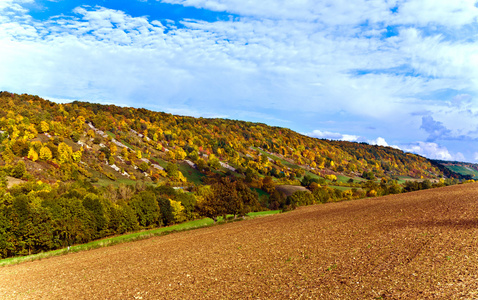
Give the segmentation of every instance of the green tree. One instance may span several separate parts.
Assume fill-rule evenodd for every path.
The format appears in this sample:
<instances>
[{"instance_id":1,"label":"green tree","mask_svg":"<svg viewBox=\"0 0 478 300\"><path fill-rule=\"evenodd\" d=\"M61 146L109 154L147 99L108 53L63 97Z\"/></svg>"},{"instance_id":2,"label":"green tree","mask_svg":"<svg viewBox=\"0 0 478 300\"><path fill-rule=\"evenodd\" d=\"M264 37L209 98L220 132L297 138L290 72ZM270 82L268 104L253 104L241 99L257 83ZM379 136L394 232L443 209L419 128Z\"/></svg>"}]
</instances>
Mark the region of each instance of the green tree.
<instances>
[{"instance_id":1,"label":"green tree","mask_svg":"<svg viewBox=\"0 0 478 300\"><path fill-rule=\"evenodd\" d=\"M209 157L208 164L211 168L216 169L216 170L220 168L220 163L218 158L213 154L212 153Z\"/></svg>"},{"instance_id":2,"label":"green tree","mask_svg":"<svg viewBox=\"0 0 478 300\"><path fill-rule=\"evenodd\" d=\"M143 227L153 227L161 224L161 216L160 209L156 200L154 193L147 191L143 191L132 197L129 204L136 214L139 224Z\"/></svg>"},{"instance_id":3,"label":"green tree","mask_svg":"<svg viewBox=\"0 0 478 300\"><path fill-rule=\"evenodd\" d=\"M107 227L107 220L105 216L105 212L103 204L100 199L97 195L92 193L88 193L84 198L82 203L85 208L89 211L91 215L90 217L92 221L89 225L93 230L94 234L93 238L99 238L104 236L104 232Z\"/></svg>"},{"instance_id":4,"label":"green tree","mask_svg":"<svg viewBox=\"0 0 478 300\"><path fill-rule=\"evenodd\" d=\"M0 170L0 187L2 188L6 188L8 184L7 175L5 171L4 170Z\"/></svg>"},{"instance_id":5,"label":"green tree","mask_svg":"<svg viewBox=\"0 0 478 300\"><path fill-rule=\"evenodd\" d=\"M258 196L258 194L250 189L242 180L237 180L239 181L235 181L234 187L237 193L239 206L235 211L231 211L232 214L240 216L244 216L248 213L252 211L257 211L260 207Z\"/></svg>"},{"instance_id":6,"label":"green tree","mask_svg":"<svg viewBox=\"0 0 478 300\"><path fill-rule=\"evenodd\" d=\"M314 196L308 191L297 191L292 194L292 195L288 196L286 200L286 204L289 205L294 209L299 206L310 205L314 203Z\"/></svg>"},{"instance_id":7,"label":"green tree","mask_svg":"<svg viewBox=\"0 0 478 300\"><path fill-rule=\"evenodd\" d=\"M168 163L165 170L167 173L169 177L175 177L177 176L179 171L178 170L178 166L174 163Z\"/></svg>"},{"instance_id":8,"label":"green tree","mask_svg":"<svg viewBox=\"0 0 478 300\"><path fill-rule=\"evenodd\" d=\"M143 172L147 172L149 170L149 166L147 162L143 162L137 167Z\"/></svg>"},{"instance_id":9,"label":"green tree","mask_svg":"<svg viewBox=\"0 0 478 300\"><path fill-rule=\"evenodd\" d=\"M16 178L21 178L25 175L26 171L26 166L24 161L19 161L12 170L10 175Z\"/></svg>"},{"instance_id":10,"label":"green tree","mask_svg":"<svg viewBox=\"0 0 478 300\"><path fill-rule=\"evenodd\" d=\"M184 208L184 214L188 220L194 219L195 218L195 214L194 212L197 204L197 200L195 196L193 194L185 193L179 193L176 198L176 200L180 202Z\"/></svg>"},{"instance_id":11,"label":"green tree","mask_svg":"<svg viewBox=\"0 0 478 300\"><path fill-rule=\"evenodd\" d=\"M173 208L171 205L170 199L162 197L158 197L157 201L161 211L161 215L163 224L167 226L168 225L173 224L175 221L175 217L173 212Z\"/></svg>"},{"instance_id":12,"label":"green tree","mask_svg":"<svg viewBox=\"0 0 478 300\"><path fill-rule=\"evenodd\" d=\"M217 217L226 214L226 208L224 204L217 196L216 198L215 192L212 187L207 186L199 189L198 193L199 197L197 208L198 211L201 216L208 217L212 219L215 223L217 221Z\"/></svg>"},{"instance_id":13,"label":"green tree","mask_svg":"<svg viewBox=\"0 0 478 300\"><path fill-rule=\"evenodd\" d=\"M274 210L276 210L280 208L285 208L286 198L283 193L280 192L274 189L274 190L270 196L269 199L269 209Z\"/></svg>"}]
</instances>

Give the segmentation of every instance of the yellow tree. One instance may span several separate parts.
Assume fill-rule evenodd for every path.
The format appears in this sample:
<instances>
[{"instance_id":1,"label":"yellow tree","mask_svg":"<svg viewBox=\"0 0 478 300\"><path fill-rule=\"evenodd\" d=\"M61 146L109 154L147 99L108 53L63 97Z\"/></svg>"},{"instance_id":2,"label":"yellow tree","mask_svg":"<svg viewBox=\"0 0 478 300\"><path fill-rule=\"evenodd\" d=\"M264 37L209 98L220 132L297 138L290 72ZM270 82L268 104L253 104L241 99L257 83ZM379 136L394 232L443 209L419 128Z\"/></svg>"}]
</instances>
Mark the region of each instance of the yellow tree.
<instances>
[{"instance_id":1,"label":"yellow tree","mask_svg":"<svg viewBox=\"0 0 478 300\"><path fill-rule=\"evenodd\" d=\"M61 163L69 162L71 160L73 152L72 148L65 143L63 142L58 145L58 161Z\"/></svg>"},{"instance_id":2,"label":"yellow tree","mask_svg":"<svg viewBox=\"0 0 478 300\"><path fill-rule=\"evenodd\" d=\"M117 147L114 143L110 143L109 147L111 155L115 155L117 151Z\"/></svg>"},{"instance_id":3,"label":"yellow tree","mask_svg":"<svg viewBox=\"0 0 478 300\"><path fill-rule=\"evenodd\" d=\"M45 121L41 121L40 124L40 128L42 132L48 132L50 128L49 124Z\"/></svg>"},{"instance_id":4,"label":"yellow tree","mask_svg":"<svg viewBox=\"0 0 478 300\"><path fill-rule=\"evenodd\" d=\"M174 150L171 150L166 152L166 157L164 157L168 160L170 160L170 161L175 159L175 155L173 151Z\"/></svg>"},{"instance_id":5,"label":"yellow tree","mask_svg":"<svg viewBox=\"0 0 478 300\"><path fill-rule=\"evenodd\" d=\"M26 129L24 134L24 138L27 140L29 140L35 138L38 134L38 133L33 124L30 124Z\"/></svg>"},{"instance_id":6,"label":"yellow tree","mask_svg":"<svg viewBox=\"0 0 478 300\"><path fill-rule=\"evenodd\" d=\"M47 147L45 146L40 149L40 153L39 157L41 160L45 160L45 161L53 159L52 158L52 153L50 149Z\"/></svg>"},{"instance_id":7,"label":"yellow tree","mask_svg":"<svg viewBox=\"0 0 478 300\"><path fill-rule=\"evenodd\" d=\"M85 122L85 118L83 116L79 116L76 120L75 124L75 128L79 131L82 131L84 127Z\"/></svg>"},{"instance_id":8,"label":"yellow tree","mask_svg":"<svg viewBox=\"0 0 478 300\"><path fill-rule=\"evenodd\" d=\"M177 160L181 160L186 159L184 158L188 155L187 154L182 148L179 148L175 150L175 157Z\"/></svg>"},{"instance_id":9,"label":"yellow tree","mask_svg":"<svg viewBox=\"0 0 478 300\"><path fill-rule=\"evenodd\" d=\"M38 153L32 148L31 147L28 153L28 158L32 160L33 161L37 161L39 157Z\"/></svg>"},{"instance_id":10,"label":"yellow tree","mask_svg":"<svg viewBox=\"0 0 478 300\"><path fill-rule=\"evenodd\" d=\"M73 153L72 154L71 156L74 162L80 162L82 157L83 149L84 148L79 148L81 149Z\"/></svg>"},{"instance_id":11,"label":"yellow tree","mask_svg":"<svg viewBox=\"0 0 478 300\"><path fill-rule=\"evenodd\" d=\"M179 201L169 200L170 202L171 207L171 211L174 217L174 221L177 223L180 223L186 221L186 218L184 214L184 208Z\"/></svg>"},{"instance_id":12,"label":"yellow tree","mask_svg":"<svg viewBox=\"0 0 478 300\"><path fill-rule=\"evenodd\" d=\"M123 158L127 158L128 156L128 149L125 147L123 147L121 151L121 154Z\"/></svg>"}]
</instances>

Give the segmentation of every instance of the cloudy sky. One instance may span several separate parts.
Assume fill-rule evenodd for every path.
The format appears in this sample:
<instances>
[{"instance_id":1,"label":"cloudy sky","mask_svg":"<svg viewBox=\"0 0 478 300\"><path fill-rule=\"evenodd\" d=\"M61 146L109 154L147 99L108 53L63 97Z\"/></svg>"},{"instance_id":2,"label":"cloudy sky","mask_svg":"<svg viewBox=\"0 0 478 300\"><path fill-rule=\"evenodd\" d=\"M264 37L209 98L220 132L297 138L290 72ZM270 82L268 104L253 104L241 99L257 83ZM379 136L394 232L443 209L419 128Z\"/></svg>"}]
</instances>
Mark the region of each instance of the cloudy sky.
<instances>
[{"instance_id":1,"label":"cloudy sky","mask_svg":"<svg viewBox=\"0 0 478 300\"><path fill-rule=\"evenodd\" d=\"M431 158L478 162L478 4L472 0L153 0L0 0L0 90L33 94L55 101L77 100L140 107L184 115L227 118L263 122L270 125L287 127L314 137L365 142L393 146Z\"/></svg>"}]
</instances>

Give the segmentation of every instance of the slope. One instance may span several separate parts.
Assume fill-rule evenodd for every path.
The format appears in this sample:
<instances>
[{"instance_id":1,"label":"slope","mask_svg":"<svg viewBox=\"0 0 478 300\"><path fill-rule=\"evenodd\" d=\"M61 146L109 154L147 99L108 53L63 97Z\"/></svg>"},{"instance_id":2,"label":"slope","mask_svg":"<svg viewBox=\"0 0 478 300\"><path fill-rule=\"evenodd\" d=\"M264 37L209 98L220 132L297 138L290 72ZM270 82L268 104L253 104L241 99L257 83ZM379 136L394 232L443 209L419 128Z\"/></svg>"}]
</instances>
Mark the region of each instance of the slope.
<instances>
[{"instance_id":1,"label":"slope","mask_svg":"<svg viewBox=\"0 0 478 300\"><path fill-rule=\"evenodd\" d=\"M476 298L478 291L478 263L477 246L478 223L476 219L477 204L474 197L478 190L478 184L468 184L393 196L306 207L284 214L181 233L18 265L1 268L0 298L103 299L212 299L262 298L369 299L420 299L428 298L449 299Z\"/></svg>"},{"instance_id":2,"label":"slope","mask_svg":"<svg viewBox=\"0 0 478 300\"><path fill-rule=\"evenodd\" d=\"M34 178L53 182L57 180L67 181L81 178L102 179L114 181L118 179L129 179L155 182L172 181L180 185L186 184L187 178L170 176L164 169L168 164L186 160L192 166L205 175L209 171L224 173L230 172L254 179L269 176L279 179L293 179L302 177L306 171L323 177L328 174L343 174L349 177L361 176L364 172L371 173L377 178L402 175L414 178L437 178L444 174L425 158L392 148L355 143L321 140L301 135L288 129L268 126L264 124L222 119L209 119L178 116L140 109L76 102L60 105L31 95L19 95L3 92L0 95L0 129L5 133L1 138L3 152L1 164L15 164L19 158L28 157L27 169ZM195 173L193 181L198 184L201 177Z\"/></svg>"}]
</instances>

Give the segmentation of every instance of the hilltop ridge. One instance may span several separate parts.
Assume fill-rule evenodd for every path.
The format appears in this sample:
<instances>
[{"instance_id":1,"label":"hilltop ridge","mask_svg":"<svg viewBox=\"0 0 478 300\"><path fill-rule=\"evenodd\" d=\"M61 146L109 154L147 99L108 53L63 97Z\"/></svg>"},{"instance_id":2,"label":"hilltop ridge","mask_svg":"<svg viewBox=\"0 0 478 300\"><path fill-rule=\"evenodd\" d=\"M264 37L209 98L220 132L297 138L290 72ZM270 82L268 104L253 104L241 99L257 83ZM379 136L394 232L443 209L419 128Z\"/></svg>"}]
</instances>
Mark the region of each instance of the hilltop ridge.
<instances>
[{"instance_id":1,"label":"hilltop ridge","mask_svg":"<svg viewBox=\"0 0 478 300\"><path fill-rule=\"evenodd\" d=\"M207 171L232 172L242 176L257 178L268 175L277 178L295 178L303 176L305 172L320 176L340 174L351 177L361 176L365 173L372 173L376 178L397 176L436 179L445 174L426 158L393 148L357 143L322 140L302 135L289 129L269 126L264 124L224 119L210 119L179 116L142 109L95 104L75 101L67 104L57 104L36 96L14 94L2 92L0 96L0 127L5 133L1 141L5 150L2 156L4 163L12 163L21 157L29 157L31 162L43 165L42 170L33 171L34 179L73 181L76 177L122 179L130 178L155 181L172 181L163 171L169 162L176 163L185 161L192 168L203 174ZM58 165L67 165L71 172L57 173ZM52 156L46 154L45 146L50 150ZM175 183L186 183L183 177ZM34 169L33 164L29 163L29 170Z\"/></svg>"}]
</instances>

